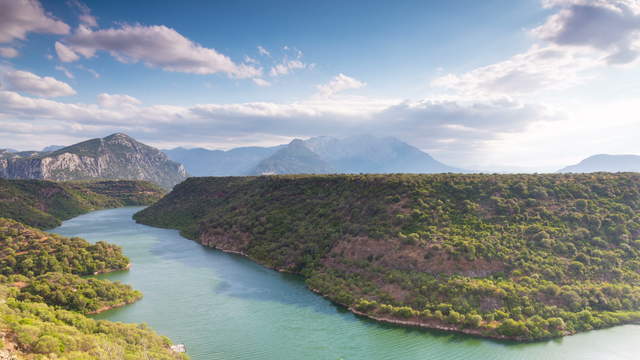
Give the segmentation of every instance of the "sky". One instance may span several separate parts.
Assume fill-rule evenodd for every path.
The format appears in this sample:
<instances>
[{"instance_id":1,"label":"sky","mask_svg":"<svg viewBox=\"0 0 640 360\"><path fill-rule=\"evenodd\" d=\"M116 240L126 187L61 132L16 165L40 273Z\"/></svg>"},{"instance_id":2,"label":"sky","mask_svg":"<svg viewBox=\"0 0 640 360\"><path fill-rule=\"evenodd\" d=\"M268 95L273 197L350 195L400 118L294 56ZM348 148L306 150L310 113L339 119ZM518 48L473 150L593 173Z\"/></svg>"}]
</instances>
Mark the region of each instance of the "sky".
<instances>
[{"instance_id":1,"label":"sky","mask_svg":"<svg viewBox=\"0 0 640 360\"><path fill-rule=\"evenodd\" d=\"M122 131L147 144L167 149L178 146L223 149L252 145L267 146L317 136L343 137L361 134L396 137L455 167L488 171L550 172L595 154L640 154L640 0L588 0L316 1L247 0L225 1L157 1L0 0L0 148L35 151L49 145L66 145Z\"/></svg>"}]
</instances>

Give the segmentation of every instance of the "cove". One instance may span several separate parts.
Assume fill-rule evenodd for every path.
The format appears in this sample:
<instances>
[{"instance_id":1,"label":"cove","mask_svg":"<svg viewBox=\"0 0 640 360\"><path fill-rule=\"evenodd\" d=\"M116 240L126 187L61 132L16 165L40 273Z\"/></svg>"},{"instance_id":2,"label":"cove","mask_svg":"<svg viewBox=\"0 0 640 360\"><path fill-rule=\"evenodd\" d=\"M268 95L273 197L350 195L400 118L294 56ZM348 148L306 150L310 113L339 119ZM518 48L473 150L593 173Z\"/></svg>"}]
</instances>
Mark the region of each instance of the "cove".
<instances>
[{"instance_id":1,"label":"cove","mask_svg":"<svg viewBox=\"0 0 640 360\"><path fill-rule=\"evenodd\" d=\"M193 360L233 359L325 359L329 360L414 359L564 359L637 359L640 352L636 343L640 338L640 326L628 325L584 333L551 341L527 344L493 341L457 334L399 327L377 323L354 315L307 290L301 278L269 270L242 257L207 248L180 236L177 231L154 228L136 223L130 218L141 207L131 207L92 212L67 221L51 232L67 236L78 236L93 242L106 241L122 246L133 265L130 271L105 274L99 277L129 284L144 293L144 298L134 304L102 313L93 318L115 321L147 323L160 333L169 337L176 343L185 343L189 354Z\"/></svg>"}]
</instances>

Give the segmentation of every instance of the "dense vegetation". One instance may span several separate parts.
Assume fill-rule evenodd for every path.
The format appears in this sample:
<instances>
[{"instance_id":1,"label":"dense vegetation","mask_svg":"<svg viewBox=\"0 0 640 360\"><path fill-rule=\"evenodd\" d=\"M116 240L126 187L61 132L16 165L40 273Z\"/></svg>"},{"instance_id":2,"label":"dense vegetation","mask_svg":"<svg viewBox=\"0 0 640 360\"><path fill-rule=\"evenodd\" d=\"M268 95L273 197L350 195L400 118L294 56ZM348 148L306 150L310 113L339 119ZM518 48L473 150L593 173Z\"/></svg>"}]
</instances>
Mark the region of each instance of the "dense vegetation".
<instances>
[{"instance_id":1,"label":"dense vegetation","mask_svg":"<svg viewBox=\"0 0 640 360\"><path fill-rule=\"evenodd\" d=\"M46 233L12 220L0 218L0 273L6 275L19 274L31 277L52 272L61 272L80 275L88 275L126 269L129 263L128 259L123 255L120 247L103 242L92 244L81 238L69 238L53 234Z\"/></svg>"},{"instance_id":2,"label":"dense vegetation","mask_svg":"<svg viewBox=\"0 0 640 360\"><path fill-rule=\"evenodd\" d=\"M21 300L36 302L42 302L53 306L86 314L96 313L135 302L142 297L142 293L132 289L129 285L92 278L85 278L75 275L56 272L51 272L26 281L17 298Z\"/></svg>"},{"instance_id":3,"label":"dense vegetation","mask_svg":"<svg viewBox=\"0 0 640 360\"><path fill-rule=\"evenodd\" d=\"M16 290L0 285L0 331L4 337L0 344L0 354L8 357L10 353L19 359L32 360L66 359L71 360L110 360L114 359L143 360L151 359L162 360L187 359L186 355L174 353L170 349L170 341L166 338L158 335L144 325L128 324L94 320L77 313L53 308L42 303L18 301L15 297Z\"/></svg>"},{"instance_id":4,"label":"dense vegetation","mask_svg":"<svg viewBox=\"0 0 640 360\"><path fill-rule=\"evenodd\" d=\"M129 325L89 319L80 313L94 313L131 303L139 299L143 295L126 285L80 276L127 269L129 262L119 247L103 242L92 244L80 238L69 238L44 232L10 219L0 217L0 359L46 360L51 359L84 360L131 359L187 359L186 355L174 353L170 348L170 341L158 335L143 325ZM98 200L104 199L120 201L124 203L156 194L154 190L148 194L136 194L137 190L149 189L145 183L117 182L115 188L111 182L57 184L39 181L12 181L6 182L17 187L25 186L30 190L41 189L65 190L62 200L68 200L65 194L71 194L75 191L83 192L87 189L97 189ZM15 203L0 209L0 216L15 216L16 212L4 212L7 208L16 210L28 203L25 199L30 199L31 193L17 191L14 187L4 186L5 194L13 190ZM57 211L63 209L58 201L49 202ZM97 204L91 199L81 197L90 204ZM127 187L135 193L126 195ZM32 194L43 194L37 191Z\"/></svg>"},{"instance_id":5,"label":"dense vegetation","mask_svg":"<svg viewBox=\"0 0 640 360\"><path fill-rule=\"evenodd\" d=\"M179 185L161 201L137 214L135 220L151 225L180 229L183 234L206 245L242 253L270 267L302 274L311 288L356 311L377 319L459 331L486 336L524 340L546 338L640 320L640 174L600 174L575 175L394 175L282 176L235 178L193 178Z\"/></svg>"},{"instance_id":6,"label":"dense vegetation","mask_svg":"<svg viewBox=\"0 0 640 360\"><path fill-rule=\"evenodd\" d=\"M87 212L99 209L138 205L148 205L156 201L163 196L163 190L152 183L137 181L97 181L57 182L38 180L10 180L0 179L0 217L11 218L26 224L40 228L52 228L58 226L63 221Z\"/></svg>"}]
</instances>

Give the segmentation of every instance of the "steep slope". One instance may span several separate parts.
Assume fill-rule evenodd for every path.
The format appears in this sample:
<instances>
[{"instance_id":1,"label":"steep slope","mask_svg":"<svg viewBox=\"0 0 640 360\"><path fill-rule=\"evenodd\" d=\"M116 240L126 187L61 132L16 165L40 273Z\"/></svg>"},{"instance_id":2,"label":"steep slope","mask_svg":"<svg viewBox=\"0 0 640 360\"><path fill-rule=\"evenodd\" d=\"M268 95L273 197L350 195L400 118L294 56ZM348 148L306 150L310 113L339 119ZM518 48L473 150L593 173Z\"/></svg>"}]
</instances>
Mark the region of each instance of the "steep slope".
<instances>
[{"instance_id":1,"label":"steep slope","mask_svg":"<svg viewBox=\"0 0 640 360\"><path fill-rule=\"evenodd\" d=\"M463 172L462 170L448 166L434 159L426 153L393 137L377 137L366 135L361 135L341 139L326 137L318 137L309 139L304 142L309 149L331 164L339 173L432 173Z\"/></svg>"},{"instance_id":2,"label":"steep slope","mask_svg":"<svg viewBox=\"0 0 640 360\"><path fill-rule=\"evenodd\" d=\"M29 225L41 228L52 228L59 225L62 221L93 210L125 206L148 205L160 199L165 192L153 183L137 181L94 181L56 182L37 180L8 180L0 179L0 217L11 218Z\"/></svg>"},{"instance_id":3,"label":"steep slope","mask_svg":"<svg viewBox=\"0 0 640 360\"><path fill-rule=\"evenodd\" d=\"M195 178L185 181L157 203L135 215L136 221L155 226L179 229L185 235L207 246L243 254L267 266L304 275L309 287L356 312L379 320L462 332L491 337L525 340L553 337L640 320L640 174L601 174L582 175L379 175L283 176L232 178Z\"/></svg>"},{"instance_id":4,"label":"steep slope","mask_svg":"<svg viewBox=\"0 0 640 360\"><path fill-rule=\"evenodd\" d=\"M144 180L153 182L165 188L169 189L186 178L187 174L183 166L168 159L165 154L154 148L138 142L125 134L117 133L101 139L94 139L73 145L51 152L36 152L8 153L0 154L0 177L14 179L39 179L60 181L73 180L104 179L131 180Z\"/></svg>"},{"instance_id":5,"label":"steep slope","mask_svg":"<svg viewBox=\"0 0 640 360\"><path fill-rule=\"evenodd\" d=\"M162 151L173 161L183 164L190 175L195 176L241 176L248 175L252 172L259 162L270 156L283 146L277 146L275 147L244 147L232 149L227 151L217 150L209 150L200 148L190 149L178 148Z\"/></svg>"},{"instance_id":6,"label":"steep slope","mask_svg":"<svg viewBox=\"0 0 640 360\"><path fill-rule=\"evenodd\" d=\"M566 167L558 171L561 173L579 173L602 172L640 172L640 156L636 155L613 155L601 154L592 156L581 161L580 163Z\"/></svg>"},{"instance_id":7,"label":"steep slope","mask_svg":"<svg viewBox=\"0 0 640 360\"><path fill-rule=\"evenodd\" d=\"M266 159L260 161L253 171L253 175L268 174L323 174L336 172L330 164L325 161L318 155L309 149L302 140L294 139L290 144L282 148Z\"/></svg>"}]
</instances>

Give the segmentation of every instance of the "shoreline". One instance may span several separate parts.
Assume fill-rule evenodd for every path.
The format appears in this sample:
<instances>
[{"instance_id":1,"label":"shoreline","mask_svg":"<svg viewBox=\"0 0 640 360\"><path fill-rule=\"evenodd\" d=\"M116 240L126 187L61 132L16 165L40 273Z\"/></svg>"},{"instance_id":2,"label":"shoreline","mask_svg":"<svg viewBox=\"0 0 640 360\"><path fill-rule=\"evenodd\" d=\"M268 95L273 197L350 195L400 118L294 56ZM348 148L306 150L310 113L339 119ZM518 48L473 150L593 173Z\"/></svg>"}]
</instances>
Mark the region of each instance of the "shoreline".
<instances>
[{"instance_id":1,"label":"shoreline","mask_svg":"<svg viewBox=\"0 0 640 360\"><path fill-rule=\"evenodd\" d=\"M529 343L549 340L553 338L532 339L512 337L496 334L490 334L484 333L482 329L475 329L459 328L444 324L423 322L415 320L403 320L387 317L377 316L360 311L350 306L337 302L318 290L310 287L305 281L305 287L312 292L345 309L357 316L359 316L385 324L395 325L403 327L409 327L455 333L467 335L485 339L507 341L512 341L520 343ZM225 249L220 248L203 244L199 241L193 240L202 246L220 251L224 253L238 255L250 260L259 265L278 272L302 276L302 275L282 269L269 266L262 263L241 251ZM567 333L562 336L568 336L576 333Z\"/></svg>"},{"instance_id":2,"label":"shoreline","mask_svg":"<svg viewBox=\"0 0 640 360\"><path fill-rule=\"evenodd\" d=\"M96 310L89 312L86 313L86 315L95 315L114 309L126 306L134 303L142 299L142 295L140 297L133 300L112 305L107 305L100 308Z\"/></svg>"},{"instance_id":3,"label":"shoreline","mask_svg":"<svg viewBox=\"0 0 640 360\"><path fill-rule=\"evenodd\" d=\"M562 335L556 337L534 338L511 337L494 333L486 333L483 329L461 328L443 324L438 321L429 322L425 321L405 319L405 320L382 316L378 316L360 311L351 306L340 303L332 299L318 290L310 287L305 281L305 287L310 291L326 299L332 303L348 311L357 316L363 317L383 324L392 325L409 328L416 328L426 330L432 330L465 335L488 340L501 341L507 341L519 343L531 343L542 342L588 332L566 332ZM206 245L197 240L182 236L186 239L194 241L204 247L214 249L226 253L241 256L259 265L268 269L283 273L302 276L301 274L296 273L283 269L274 267L264 264L252 257L241 251L235 250L224 249L213 246ZM591 331L600 330L623 325L636 325L640 326L640 322L627 322L604 328L589 330Z\"/></svg>"}]
</instances>

